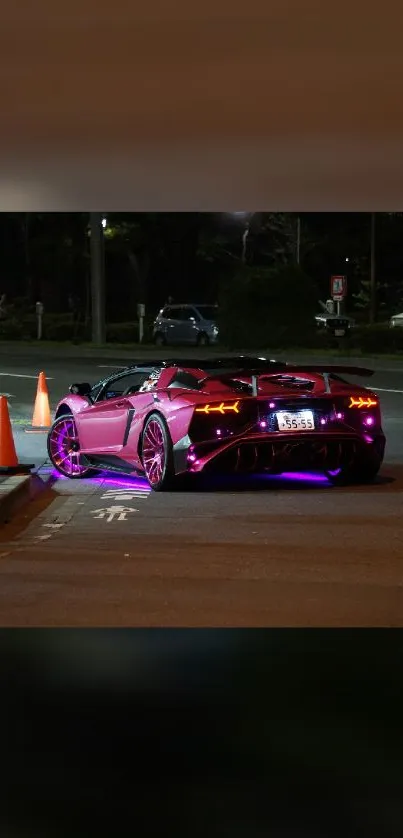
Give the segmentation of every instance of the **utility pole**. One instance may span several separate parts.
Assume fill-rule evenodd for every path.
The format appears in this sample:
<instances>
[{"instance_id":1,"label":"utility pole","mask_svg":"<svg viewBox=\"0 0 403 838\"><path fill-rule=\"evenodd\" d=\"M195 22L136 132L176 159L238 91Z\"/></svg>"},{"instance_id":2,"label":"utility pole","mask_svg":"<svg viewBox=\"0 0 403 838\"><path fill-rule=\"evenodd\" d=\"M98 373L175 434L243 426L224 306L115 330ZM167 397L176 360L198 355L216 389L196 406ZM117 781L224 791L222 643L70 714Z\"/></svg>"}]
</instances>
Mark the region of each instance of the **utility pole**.
<instances>
[{"instance_id":1,"label":"utility pole","mask_svg":"<svg viewBox=\"0 0 403 838\"><path fill-rule=\"evenodd\" d=\"M245 265L246 264L247 258L247 240L250 232L249 223L248 223L245 228L242 238L242 261Z\"/></svg>"},{"instance_id":2,"label":"utility pole","mask_svg":"<svg viewBox=\"0 0 403 838\"><path fill-rule=\"evenodd\" d=\"M91 265L91 289L92 311L92 342L99 344L104 343L106 334L105 321L105 277L104 254L104 237L102 225L102 213L90 213L90 243Z\"/></svg>"},{"instance_id":3,"label":"utility pole","mask_svg":"<svg viewBox=\"0 0 403 838\"><path fill-rule=\"evenodd\" d=\"M376 226L376 214L374 211L371 215L370 249L370 305L369 318L371 324L375 323L376 315L376 273L375 250Z\"/></svg>"},{"instance_id":4,"label":"utility pole","mask_svg":"<svg viewBox=\"0 0 403 838\"><path fill-rule=\"evenodd\" d=\"M297 230L296 251L296 258L297 264L299 267L300 263L300 254L301 232L301 220L299 215L298 214L297 221Z\"/></svg>"}]
</instances>

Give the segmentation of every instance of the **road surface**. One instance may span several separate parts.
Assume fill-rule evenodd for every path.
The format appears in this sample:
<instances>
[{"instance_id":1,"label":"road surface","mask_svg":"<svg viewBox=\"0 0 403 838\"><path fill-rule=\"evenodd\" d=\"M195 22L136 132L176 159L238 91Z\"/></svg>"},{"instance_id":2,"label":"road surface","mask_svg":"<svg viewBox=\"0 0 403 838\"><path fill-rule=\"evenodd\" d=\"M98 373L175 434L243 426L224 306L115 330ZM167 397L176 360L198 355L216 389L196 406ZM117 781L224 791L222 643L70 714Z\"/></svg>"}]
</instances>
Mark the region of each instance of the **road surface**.
<instances>
[{"instance_id":1,"label":"road surface","mask_svg":"<svg viewBox=\"0 0 403 838\"><path fill-rule=\"evenodd\" d=\"M49 350L48 355L18 356L0 361L0 392L8 392L19 457L36 463L42 480L48 484L45 491L0 532L0 625L149 626L399 626L403 624L403 370L389 362L381 363L371 384L382 396L385 432L388 440L385 464L375 487L332 488L323 480L314 483L277 478L237 482L209 481L186 493L152 494L144 481L104 475L79 483L56 478L46 461L45 435L28 435L20 428L32 415L37 375L42 369L47 373L52 407L73 380L97 380L116 364L112 358L62 359Z\"/></svg>"}]
</instances>

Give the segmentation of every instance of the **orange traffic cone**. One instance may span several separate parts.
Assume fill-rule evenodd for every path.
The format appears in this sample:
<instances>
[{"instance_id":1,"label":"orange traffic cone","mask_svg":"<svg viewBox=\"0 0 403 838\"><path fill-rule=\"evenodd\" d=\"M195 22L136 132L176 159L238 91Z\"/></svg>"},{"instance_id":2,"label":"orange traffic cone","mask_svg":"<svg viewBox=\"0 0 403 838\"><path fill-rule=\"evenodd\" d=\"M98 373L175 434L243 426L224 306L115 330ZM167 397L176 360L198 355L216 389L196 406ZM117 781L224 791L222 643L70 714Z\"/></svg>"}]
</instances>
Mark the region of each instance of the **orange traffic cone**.
<instances>
[{"instance_id":1,"label":"orange traffic cone","mask_svg":"<svg viewBox=\"0 0 403 838\"><path fill-rule=\"evenodd\" d=\"M32 470L33 466L24 466L18 463L18 462L9 414L7 397L0 394L0 474L10 474Z\"/></svg>"},{"instance_id":2,"label":"orange traffic cone","mask_svg":"<svg viewBox=\"0 0 403 838\"><path fill-rule=\"evenodd\" d=\"M48 431L52 424L51 419L48 389L44 372L40 372L38 380L37 391L35 402L32 422L32 426L27 431L35 432Z\"/></svg>"}]
</instances>

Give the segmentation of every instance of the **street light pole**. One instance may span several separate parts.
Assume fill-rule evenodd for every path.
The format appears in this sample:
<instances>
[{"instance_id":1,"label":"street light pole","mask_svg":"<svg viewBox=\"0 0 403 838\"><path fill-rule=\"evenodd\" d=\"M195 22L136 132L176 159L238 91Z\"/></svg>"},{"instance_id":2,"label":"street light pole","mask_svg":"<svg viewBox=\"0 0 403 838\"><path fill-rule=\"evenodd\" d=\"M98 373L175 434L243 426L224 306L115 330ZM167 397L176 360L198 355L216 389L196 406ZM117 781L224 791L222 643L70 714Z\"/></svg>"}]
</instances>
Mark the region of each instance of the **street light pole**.
<instances>
[{"instance_id":1,"label":"street light pole","mask_svg":"<svg viewBox=\"0 0 403 838\"><path fill-rule=\"evenodd\" d=\"M102 224L102 213L90 213L90 243L91 265L91 289L92 311L92 343L103 344L105 341L106 330L105 325L105 280L104 257L104 238Z\"/></svg>"},{"instance_id":2,"label":"street light pole","mask_svg":"<svg viewBox=\"0 0 403 838\"><path fill-rule=\"evenodd\" d=\"M301 220L299 215L298 214L297 221L297 231L296 252L296 258L297 264L299 267L300 263L300 253L301 231Z\"/></svg>"},{"instance_id":3,"label":"street light pole","mask_svg":"<svg viewBox=\"0 0 403 838\"><path fill-rule=\"evenodd\" d=\"M375 250L376 226L376 215L373 211L371 215L370 251L370 322L372 325L375 321L376 315L376 273Z\"/></svg>"}]
</instances>

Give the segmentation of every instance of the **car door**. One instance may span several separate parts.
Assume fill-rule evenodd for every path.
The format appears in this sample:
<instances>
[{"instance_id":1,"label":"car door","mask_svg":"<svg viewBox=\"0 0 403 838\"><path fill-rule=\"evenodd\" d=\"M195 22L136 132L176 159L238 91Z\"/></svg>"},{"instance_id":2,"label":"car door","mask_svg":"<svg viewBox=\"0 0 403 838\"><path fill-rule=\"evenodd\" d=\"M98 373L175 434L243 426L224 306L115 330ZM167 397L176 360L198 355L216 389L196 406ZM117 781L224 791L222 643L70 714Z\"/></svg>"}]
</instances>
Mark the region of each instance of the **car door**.
<instances>
[{"instance_id":1,"label":"car door","mask_svg":"<svg viewBox=\"0 0 403 838\"><path fill-rule=\"evenodd\" d=\"M96 403L78 414L76 418L81 449L83 453L93 454L97 453L116 454L120 453L126 442L126 430L135 410L132 405L133 398L125 394L126 390L130 389L134 392L149 375L149 370L121 375L109 381Z\"/></svg>"},{"instance_id":2,"label":"car door","mask_svg":"<svg viewBox=\"0 0 403 838\"><path fill-rule=\"evenodd\" d=\"M177 306L175 307L170 307L163 322L164 324L164 332L166 343L172 344L181 343L181 327L182 323L181 316L181 307Z\"/></svg>"},{"instance_id":3,"label":"car door","mask_svg":"<svg viewBox=\"0 0 403 838\"><path fill-rule=\"evenodd\" d=\"M161 313L157 318L155 324L154 331L162 333L167 343L172 342L170 338L170 334L175 325L175 318L174 313L171 307L165 306Z\"/></svg>"},{"instance_id":4,"label":"car door","mask_svg":"<svg viewBox=\"0 0 403 838\"><path fill-rule=\"evenodd\" d=\"M128 398L117 397L96 403L76 416L80 446L82 453L117 453L122 449L128 414L131 404Z\"/></svg>"},{"instance_id":5,"label":"car door","mask_svg":"<svg viewBox=\"0 0 403 838\"><path fill-rule=\"evenodd\" d=\"M197 342L197 327L196 318L197 316L195 310L190 306L185 306L179 309L178 320L179 318L178 337L178 342L185 344L192 344Z\"/></svg>"}]
</instances>

